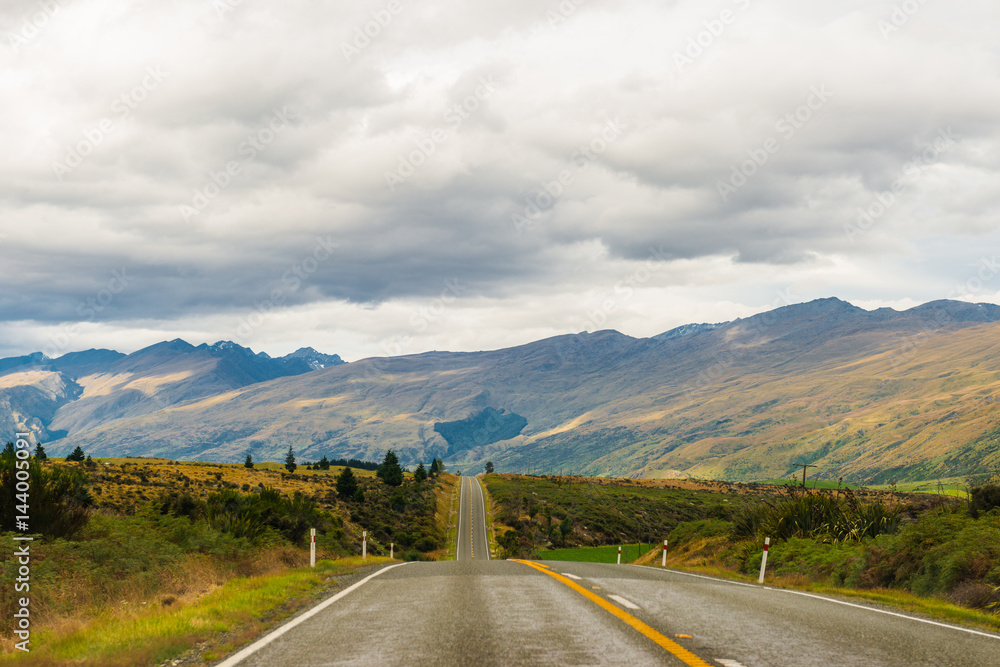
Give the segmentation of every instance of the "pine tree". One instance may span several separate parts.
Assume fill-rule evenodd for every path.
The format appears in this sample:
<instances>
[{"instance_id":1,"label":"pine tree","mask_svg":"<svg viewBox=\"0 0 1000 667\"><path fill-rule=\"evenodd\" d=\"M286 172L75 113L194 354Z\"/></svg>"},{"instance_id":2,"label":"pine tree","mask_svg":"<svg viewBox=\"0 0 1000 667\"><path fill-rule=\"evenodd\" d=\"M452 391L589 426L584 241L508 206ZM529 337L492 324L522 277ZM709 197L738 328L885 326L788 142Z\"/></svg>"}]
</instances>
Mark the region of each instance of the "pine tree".
<instances>
[{"instance_id":1,"label":"pine tree","mask_svg":"<svg viewBox=\"0 0 1000 667\"><path fill-rule=\"evenodd\" d=\"M43 447L42 443L38 443L36 447L35 458L39 461L44 461L48 458L46 453Z\"/></svg>"},{"instance_id":2,"label":"pine tree","mask_svg":"<svg viewBox=\"0 0 1000 667\"><path fill-rule=\"evenodd\" d=\"M341 499L347 500L355 497L357 492L360 490L356 479L350 467L345 467L336 479L336 490Z\"/></svg>"},{"instance_id":3,"label":"pine tree","mask_svg":"<svg viewBox=\"0 0 1000 667\"><path fill-rule=\"evenodd\" d=\"M86 457L85 453L79 445L73 451L73 452L66 457L66 462L81 462L85 461Z\"/></svg>"},{"instance_id":4,"label":"pine tree","mask_svg":"<svg viewBox=\"0 0 1000 667\"><path fill-rule=\"evenodd\" d=\"M254 467L254 462L253 462L251 454L248 453L245 460L244 465L245 468L249 469L253 469Z\"/></svg>"},{"instance_id":5,"label":"pine tree","mask_svg":"<svg viewBox=\"0 0 1000 667\"><path fill-rule=\"evenodd\" d=\"M7 442L4 446L3 453L2 451L2 456L7 457L7 456L14 457L15 455L15 446L13 442Z\"/></svg>"},{"instance_id":6,"label":"pine tree","mask_svg":"<svg viewBox=\"0 0 1000 667\"><path fill-rule=\"evenodd\" d=\"M322 470L329 470L330 466L330 462L325 454L318 463L318 467Z\"/></svg>"},{"instance_id":7,"label":"pine tree","mask_svg":"<svg viewBox=\"0 0 1000 667\"><path fill-rule=\"evenodd\" d=\"M294 455L292 446L290 444L285 460L285 466L289 473L294 473L297 467Z\"/></svg>"},{"instance_id":8,"label":"pine tree","mask_svg":"<svg viewBox=\"0 0 1000 667\"><path fill-rule=\"evenodd\" d=\"M427 479L428 475L423 463L420 463L416 469L414 473L414 479L418 482L422 482Z\"/></svg>"},{"instance_id":9,"label":"pine tree","mask_svg":"<svg viewBox=\"0 0 1000 667\"><path fill-rule=\"evenodd\" d=\"M376 476L384 482L387 486L397 487L401 485L403 481L403 471L399 464L397 455L391 449L386 452L385 458L383 462L376 473Z\"/></svg>"},{"instance_id":10,"label":"pine tree","mask_svg":"<svg viewBox=\"0 0 1000 667\"><path fill-rule=\"evenodd\" d=\"M491 474L495 471L493 462L491 461L487 461L485 465L485 474Z\"/></svg>"},{"instance_id":11,"label":"pine tree","mask_svg":"<svg viewBox=\"0 0 1000 667\"><path fill-rule=\"evenodd\" d=\"M432 476L437 475L439 472L438 462L437 458L433 458L430 468L429 473Z\"/></svg>"}]
</instances>

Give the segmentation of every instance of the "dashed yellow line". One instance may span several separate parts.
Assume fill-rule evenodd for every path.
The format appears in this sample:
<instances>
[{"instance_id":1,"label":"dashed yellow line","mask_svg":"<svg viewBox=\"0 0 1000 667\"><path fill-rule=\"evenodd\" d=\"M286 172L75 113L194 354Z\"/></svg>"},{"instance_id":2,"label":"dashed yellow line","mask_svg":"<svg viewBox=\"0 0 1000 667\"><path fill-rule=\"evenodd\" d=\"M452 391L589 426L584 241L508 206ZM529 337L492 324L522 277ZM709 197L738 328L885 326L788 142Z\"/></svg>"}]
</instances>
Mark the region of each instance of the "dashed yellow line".
<instances>
[{"instance_id":1,"label":"dashed yellow line","mask_svg":"<svg viewBox=\"0 0 1000 667\"><path fill-rule=\"evenodd\" d=\"M543 566L529 561L519 560L514 561L533 568L552 577L577 592L620 619L676 657L690 667L713 667L712 665L679 644L673 641L650 626L596 594L577 584L568 578L550 570Z\"/></svg>"}]
</instances>

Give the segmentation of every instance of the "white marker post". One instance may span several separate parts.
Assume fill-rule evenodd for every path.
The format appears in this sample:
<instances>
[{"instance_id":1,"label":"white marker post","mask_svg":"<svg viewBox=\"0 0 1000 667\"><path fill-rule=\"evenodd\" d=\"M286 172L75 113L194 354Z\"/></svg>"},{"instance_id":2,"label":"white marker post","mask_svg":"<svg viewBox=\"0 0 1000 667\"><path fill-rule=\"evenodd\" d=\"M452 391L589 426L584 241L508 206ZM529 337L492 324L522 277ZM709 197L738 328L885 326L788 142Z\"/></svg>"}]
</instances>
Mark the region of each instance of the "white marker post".
<instances>
[{"instance_id":1,"label":"white marker post","mask_svg":"<svg viewBox=\"0 0 1000 667\"><path fill-rule=\"evenodd\" d=\"M663 545L662 562L661 566L665 568L666 564L666 555L668 543L668 540L665 539Z\"/></svg>"},{"instance_id":2,"label":"white marker post","mask_svg":"<svg viewBox=\"0 0 1000 667\"><path fill-rule=\"evenodd\" d=\"M621 560L621 555L622 547L620 546L618 547L617 564L619 564L620 566Z\"/></svg>"},{"instance_id":3,"label":"white marker post","mask_svg":"<svg viewBox=\"0 0 1000 667\"><path fill-rule=\"evenodd\" d=\"M363 561L366 560L367 546L367 531L363 531L363 540L362 557Z\"/></svg>"},{"instance_id":4,"label":"white marker post","mask_svg":"<svg viewBox=\"0 0 1000 667\"><path fill-rule=\"evenodd\" d=\"M768 553L769 545L769 537L765 539L765 540L759 577L759 583L763 584L765 575L765 571Z\"/></svg>"},{"instance_id":5,"label":"white marker post","mask_svg":"<svg viewBox=\"0 0 1000 667\"><path fill-rule=\"evenodd\" d=\"M390 559L393 559L394 557L394 543L391 542L390 545Z\"/></svg>"},{"instance_id":6,"label":"white marker post","mask_svg":"<svg viewBox=\"0 0 1000 667\"><path fill-rule=\"evenodd\" d=\"M316 529L312 528L310 531L311 542L310 543L310 566L315 568L316 557Z\"/></svg>"}]
</instances>

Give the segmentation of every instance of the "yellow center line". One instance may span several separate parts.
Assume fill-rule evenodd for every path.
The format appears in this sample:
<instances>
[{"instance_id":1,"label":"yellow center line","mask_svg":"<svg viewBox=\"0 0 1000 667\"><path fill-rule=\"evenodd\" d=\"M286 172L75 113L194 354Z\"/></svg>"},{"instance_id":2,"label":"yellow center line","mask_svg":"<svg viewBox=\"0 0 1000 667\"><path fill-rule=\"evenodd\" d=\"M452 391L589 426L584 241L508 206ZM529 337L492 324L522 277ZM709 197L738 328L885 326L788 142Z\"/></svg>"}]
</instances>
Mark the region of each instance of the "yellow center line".
<instances>
[{"instance_id":1,"label":"yellow center line","mask_svg":"<svg viewBox=\"0 0 1000 667\"><path fill-rule=\"evenodd\" d=\"M547 569L543 566L528 561L512 559L516 562L526 565L554 578L590 600L629 625L642 634L656 643L690 667L712 667L712 665L635 617L609 602L600 596L577 584L568 578Z\"/></svg>"}]
</instances>

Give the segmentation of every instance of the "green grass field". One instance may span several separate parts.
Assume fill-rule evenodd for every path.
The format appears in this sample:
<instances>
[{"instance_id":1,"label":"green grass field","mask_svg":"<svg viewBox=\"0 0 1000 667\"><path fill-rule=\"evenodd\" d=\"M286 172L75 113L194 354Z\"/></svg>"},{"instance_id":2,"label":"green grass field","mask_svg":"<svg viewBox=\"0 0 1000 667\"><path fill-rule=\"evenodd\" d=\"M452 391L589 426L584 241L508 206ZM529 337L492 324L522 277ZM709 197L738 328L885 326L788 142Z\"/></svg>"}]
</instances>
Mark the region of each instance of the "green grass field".
<instances>
[{"instance_id":1,"label":"green grass field","mask_svg":"<svg viewBox=\"0 0 1000 667\"><path fill-rule=\"evenodd\" d=\"M617 563L618 545L607 545L605 546L570 548L546 550L539 550L535 552L538 558L545 560L581 562ZM654 548L651 543L622 545L622 562L627 563L637 559L647 550Z\"/></svg>"},{"instance_id":2,"label":"green grass field","mask_svg":"<svg viewBox=\"0 0 1000 667\"><path fill-rule=\"evenodd\" d=\"M903 493L927 493L948 495L963 498L967 498L967 488L964 482L942 480L939 488L938 480L931 481L903 482L896 484L896 491ZM877 490L891 490L891 485L879 485L870 487Z\"/></svg>"}]
</instances>

